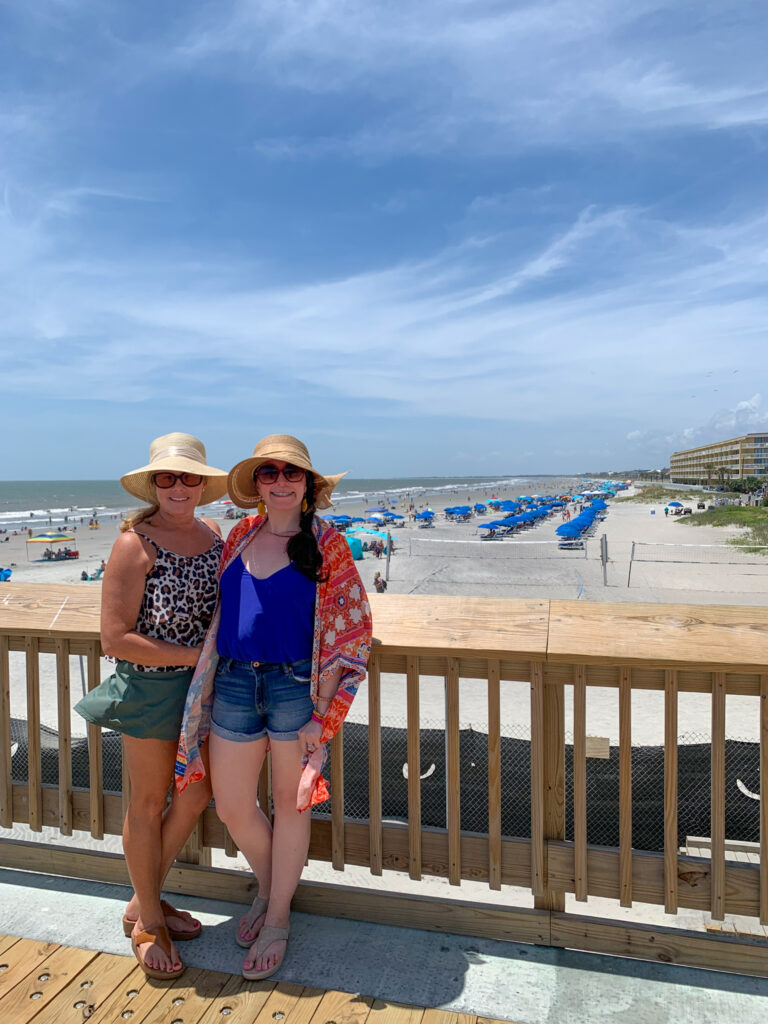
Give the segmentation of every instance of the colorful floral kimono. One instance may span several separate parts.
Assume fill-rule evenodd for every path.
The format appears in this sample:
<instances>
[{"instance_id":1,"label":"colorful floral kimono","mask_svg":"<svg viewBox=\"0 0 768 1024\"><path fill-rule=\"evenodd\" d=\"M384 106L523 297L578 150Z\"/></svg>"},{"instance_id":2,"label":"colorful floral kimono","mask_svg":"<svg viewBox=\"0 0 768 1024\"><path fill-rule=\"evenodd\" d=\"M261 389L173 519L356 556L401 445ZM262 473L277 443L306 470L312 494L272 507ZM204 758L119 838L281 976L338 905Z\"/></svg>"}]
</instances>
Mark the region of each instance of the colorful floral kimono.
<instances>
[{"instance_id":1,"label":"colorful floral kimono","mask_svg":"<svg viewBox=\"0 0 768 1024\"><path fill-rule=\"evenodd\" d=\"M324 581L317 584L316 593L311 678L311 697L316 702L320 682L334 677L341 665L341 674L337 691L323 720L321 745L304 764L297 800L297 808L302 811L329 798L328 789L322 774L326 743L342 725L360 683L365 676L371 641L371 618L369 604L346 539L331 526L315 518L314 528L323 562ZM205 774L198 747L209 735L215 671L218 663L217 638L221 609L218 601L188 693L177 754L175 773L177 787L181 792L189 783L201 780ZM266 521L266 516L253 516L241 520L227 538L219 569L219 578L232 562L237 559Z\"/></svg>"}]
</instances>

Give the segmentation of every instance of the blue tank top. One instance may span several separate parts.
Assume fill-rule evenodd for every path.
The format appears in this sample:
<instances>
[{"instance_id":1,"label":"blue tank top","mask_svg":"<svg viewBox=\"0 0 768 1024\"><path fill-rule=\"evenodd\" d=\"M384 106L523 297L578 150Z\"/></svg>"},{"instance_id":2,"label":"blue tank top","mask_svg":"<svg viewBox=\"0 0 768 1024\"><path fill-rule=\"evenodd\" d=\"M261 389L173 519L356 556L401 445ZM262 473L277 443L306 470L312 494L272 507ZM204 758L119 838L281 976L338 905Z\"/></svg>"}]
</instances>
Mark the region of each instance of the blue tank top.
<instances>
[{"instance_id":1,"label":"blue tank top","mask_svg":"<svg viewBox=\"0 0 768 1024\"><path fill-rule=\"evenodd\" d=\"M243 661L257 661L277 663L301 661L312 657L316 584L303 575L292 563L264 579L258 579L248 572L239 556L227 567L220 580L221 616L217 640L217 649L220 656Z\"/></svg>"}]
</instances>

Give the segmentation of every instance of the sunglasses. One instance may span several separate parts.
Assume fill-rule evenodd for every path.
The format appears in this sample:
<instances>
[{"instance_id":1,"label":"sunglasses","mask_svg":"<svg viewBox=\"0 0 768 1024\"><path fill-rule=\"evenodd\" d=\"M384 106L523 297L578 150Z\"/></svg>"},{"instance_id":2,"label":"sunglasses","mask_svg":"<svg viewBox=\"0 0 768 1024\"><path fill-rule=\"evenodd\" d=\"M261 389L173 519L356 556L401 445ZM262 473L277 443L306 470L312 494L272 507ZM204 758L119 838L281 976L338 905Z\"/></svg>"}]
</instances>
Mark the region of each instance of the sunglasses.
<instances>
[{"instance_id":1,"label":"sunglasses","mask_svg":"<svg viewBox=\"0 0 768 1024\"><path fill-rule=\"evenodd\" d=\"M161 489L171 489L179 479L184 486L191 488L197 487L203 482L204 478L202 475L186 472L176 474L172 472L160 472L153 475L152 479L155 486Z\"/></svg>"},{"instance_id":2,"label":"sunglasses","mask_svg":"<svg viewBox=\"0 0 768 1024\"><path fill-rule=\"evenodd\" d=\"M288 464L282 470L278 470L275 466L268 464L264 464L255 469L253 473L254 482L262 483L268 485L275 483L278 479L281 473L286 481L292 483L298 483L305 479L306 474L304 469Z\"/></svg>"}]
</instances>

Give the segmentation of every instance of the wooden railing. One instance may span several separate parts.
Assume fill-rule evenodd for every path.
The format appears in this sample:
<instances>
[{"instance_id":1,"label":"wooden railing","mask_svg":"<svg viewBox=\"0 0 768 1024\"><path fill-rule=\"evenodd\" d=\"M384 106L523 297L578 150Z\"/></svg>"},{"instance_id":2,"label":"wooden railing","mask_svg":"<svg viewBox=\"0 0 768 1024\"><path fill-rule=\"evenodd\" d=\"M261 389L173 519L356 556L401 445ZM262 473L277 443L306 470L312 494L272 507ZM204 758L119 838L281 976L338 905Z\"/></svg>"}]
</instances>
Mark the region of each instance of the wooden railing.
<instances>
[{"instance_id":1,"label":"wooden railing","mask_svg":"<svg viewBox=\"0 0 768 1024\"><path fill-rule=\"evenodd\" d=\"M566 912L566 893L580 903L599 896L627 908L636 903L663 906L668 915L687 908L708 912L714 922L734 913L768 924L768 609L707 606L604 604L534 600L523 601L386 595L372 598L375 641L367 685L356 700L367 701L367 814L345 815L345 781L351 781L344 732L331 744L331 813L314 817L309 859L328 861L338 870L360 864L378 876L386 869L407 872L412 880L434 874L459 887L463 880L485 881L492 891L515 885L533 896L533 905L487 904L451 897L399 896L360 887L302 884L295 906L310 911L768 975L768 947L762 937L734 937ZM126 795L103 792L101 730L89 726L89 786L73 787L70 655L83 657L88 688L99 683L98 594L78 587L0 584L0 825L56 826L64 836L80 828L96 839L120 833ZM680 694L705 694L711 705L710 858L691 857L682 852L678 824L678 730ZM754 697L755 735L759 735L759 837L752 862L726 858L726 714L730 697ZM633 849L632 695L640 690L663 693L663 849ZM588 704L607 689L618 692L618 843L612 847L588 843ZM502 808L518 780L502 770L502 702L510 686L524 682L530 687L530 835L510 835L503 829ZM247 900L253 883L242 873L207 867L211 847L237 852L212 807L206 811L183 857L199 866L175 866L167 888ZM461 694L467 686L484 688L487 732L487 797L482 802L485 831L462 828ZM422 698L427 682L434 689L436 676L444 688L445 796L444 827L422 824ZM125 866L119 857L0 840L0 864L125 882ZM381 799L389 781L382 775L382 696L403 687L407 735L407 817L394 821ZM42 655L55 655L58 699L58 786L42 784L39 668ZM11 763L10 653L24 652L28 733L27 781L13 781ZM572 838L566 841L566 783L572 790ZM565 729L572 730L572 769L566 774ZM260 801L268 808L268 772L261 780ZM566 695L574 714L566 723Z\"/></svg>"}]
</instances>

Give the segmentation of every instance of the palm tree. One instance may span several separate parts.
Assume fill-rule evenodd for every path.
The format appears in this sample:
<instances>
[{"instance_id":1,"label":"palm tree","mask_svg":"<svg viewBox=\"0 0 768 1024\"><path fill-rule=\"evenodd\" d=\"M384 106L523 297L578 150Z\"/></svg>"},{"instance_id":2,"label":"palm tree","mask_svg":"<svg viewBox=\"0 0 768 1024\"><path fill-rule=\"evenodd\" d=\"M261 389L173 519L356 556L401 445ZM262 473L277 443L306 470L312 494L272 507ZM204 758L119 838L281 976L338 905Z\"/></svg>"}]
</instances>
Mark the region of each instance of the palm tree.
<instances>
[{"instance_id":1,"label":"palm tree","mask_svg":"<svg viewBox=\"0 0 768 1024\"><path fill-rule=\"evenodd\" d=\"M712 476L715 468L713 463L709 463L705 464L705 468L707 475L707 480L706 478L707 485L711 487L712 480Z\"/></svg>"}]
</instances>

